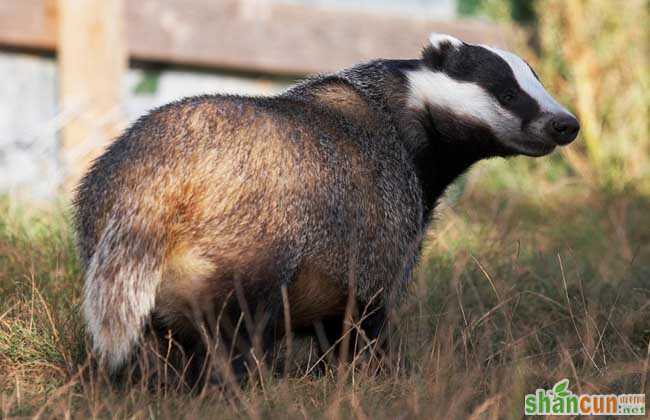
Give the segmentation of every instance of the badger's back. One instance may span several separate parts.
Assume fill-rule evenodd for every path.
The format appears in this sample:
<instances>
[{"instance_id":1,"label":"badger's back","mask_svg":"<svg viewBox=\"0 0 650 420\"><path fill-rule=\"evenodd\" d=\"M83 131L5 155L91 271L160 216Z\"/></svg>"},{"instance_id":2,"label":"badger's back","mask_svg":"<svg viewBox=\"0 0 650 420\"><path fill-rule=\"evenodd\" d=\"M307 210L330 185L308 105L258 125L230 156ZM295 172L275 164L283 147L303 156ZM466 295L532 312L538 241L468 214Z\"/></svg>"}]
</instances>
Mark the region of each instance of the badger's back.
<instances>
[{"instance_id":1,"label":"badger's back","mask_svg":"<svg viewBox=\"0 0 650 420\"><path fill-rule=\"evenodd\" d=\"M272 169L272 158L282 159L283 155L269 156L269 152L276 153L278 143L289 144L279 137L282 123L278 121L278 114L268 100L235 97L205 96L184 100L164 106L141 118L98 159L80 184L76 202L76 218L83 260L87 263L111 214L121 208L144 213L149 220L158 217L158 221L168 227L171 219L186 221L200 216L205 205L224 205L245 199L254 194L254 183L250 183L252 188L240 188L252 171L265 165Z\"/></svg>"},{"instance_id":2,"label":"badger's back","mask_svg":"<svg viewBox=\"0 0 650 420\"><path fill-rule=\"evenodd\" d=\"M370 115L356 97L341 101L337 87L317 101L298 97L254 98L208 96L188 99L162 107L139 120L96 161L79 188L75 206L79 249L86 272L84 310L96 349L114 367L119 366L130 352L152 310L171 320L188 305L213 305L216 296L231 293L233 276L240 276L262 292L288 280L281 276L294 275L296 287L291 290L299 323L340 307L345 298L340 283L320 278L325 271L333 277L345 277L350 235L355 235L360 222L375 230L382 222L374 203L364 204L378 192L373 174L378 168L366 158L374 153L366 128L354 122L361 114L368 126ZM333 99L340 112L326 105ZM359 218L359 208L367 211Z\"/></svg>"}]
</instances>

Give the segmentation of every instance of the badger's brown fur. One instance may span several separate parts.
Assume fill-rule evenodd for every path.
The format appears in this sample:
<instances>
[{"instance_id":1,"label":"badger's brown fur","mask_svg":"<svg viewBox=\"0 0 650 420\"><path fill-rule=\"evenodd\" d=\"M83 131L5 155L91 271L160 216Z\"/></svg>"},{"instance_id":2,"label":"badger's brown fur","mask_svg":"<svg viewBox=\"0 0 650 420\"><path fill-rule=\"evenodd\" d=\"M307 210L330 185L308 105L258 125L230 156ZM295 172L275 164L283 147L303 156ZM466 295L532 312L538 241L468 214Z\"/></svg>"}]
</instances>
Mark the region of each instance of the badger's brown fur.
<instances>
[{"instance_id":1,"label":"badger's brown fur","mask_svg":"<svg viewBox=\"0 0 650 420\"><path fill-rule=\"evenodd\" d=\"M490 112L492 127L460 112L422 101L453 95L439 90L421 91L430 71L442 72L447 61L463 83L435 77L466 92L479 92L482 107L492 101L488 95L492 76L512 95L518 84L496 53L442 37L425 50L422 60L377 60L338 73L312 78L275 97L203 96L182 100L157 109L139 120L95 162L78 189L75 217L79 249L85 272L84 312L96 351L115 369L128 359L149 321L161 334L169 331L197 361L206 355L202 329L245 354L255 332L261 334L263 344L270 347L285 326L283 298L287 297L292 330L307 331L316 322L336 341L351 293L358 307L371 313L360 325L369 339L377 338L389 310L398 300L409 280L435 203L449 183L478 159L516 154L519 143L501 141L495 134L505 126L523 127L511 137L524 144L537 118L535 103L523 102L525 109L509 101L509 111ZM409 71L415 75L417 102L410 99ZM486 83L486 87L466 89L468 83ZM522 153L538 153L537 149L524 148ZM488 56L491 66L480 66ZM260 327L249 326L253 319Z\"/></svg>"},{"instance_id":2,"label":"badger's brown fur","mask_svg":"<svg viewBox=\"0 0 650 420\"><path fill-rule=\"evenodd\" d=\"M281 284L287 284L292 326L309 327L314 321L334 319L339 323L347 305L349 270L355 267L358 300L379 304L409 275L422 233L423 209L413 164L386 120L385 112L375 109L359 89L341 77L309 82L277 98L248 98L229 96L194 97L162 107L139 121L98 159L80 186L76 203L79 247L86 272L85 313L96 348L116 368L126 359L152 314L161 323L192 330L195 314L220 310L227 296L233 296L235 281L240 281L251 305L262 305L275 319L282 318Z\"/></svg>"}]
</instances>

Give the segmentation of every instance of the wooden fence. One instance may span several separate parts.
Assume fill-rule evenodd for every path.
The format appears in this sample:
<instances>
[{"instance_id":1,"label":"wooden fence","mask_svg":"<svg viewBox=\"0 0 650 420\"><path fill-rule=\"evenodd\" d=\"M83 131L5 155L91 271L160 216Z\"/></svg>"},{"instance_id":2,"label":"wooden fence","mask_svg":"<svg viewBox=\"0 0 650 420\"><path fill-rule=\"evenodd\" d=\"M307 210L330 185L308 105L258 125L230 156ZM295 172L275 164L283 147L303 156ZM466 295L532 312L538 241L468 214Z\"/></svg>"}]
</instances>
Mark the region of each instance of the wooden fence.
<instances>
[{"instance_id":1,"label":"wooden fence","mask_svg":"<svg viewBox=\"0 0 650 420\"><path fill-rule=\"evenodd\" d=\"M129 59L284 75L297 75L331 71L373 58L409 58L416 57L431 31L451 33L465 40L504 45L504 36L495 26L479 22L439 21L348 10L325 9L257 0L18 0L0 2L0 46L56 51L59 66L60 98L63 109L79 109L79 115L62 132L62 157L67 169L68 187L74 184L91 159L101 151L95 148L69 162L66 150L75 148L93 138L110 139L121 125L119 116L121 81Z\"/></svg>"}]
</instances>

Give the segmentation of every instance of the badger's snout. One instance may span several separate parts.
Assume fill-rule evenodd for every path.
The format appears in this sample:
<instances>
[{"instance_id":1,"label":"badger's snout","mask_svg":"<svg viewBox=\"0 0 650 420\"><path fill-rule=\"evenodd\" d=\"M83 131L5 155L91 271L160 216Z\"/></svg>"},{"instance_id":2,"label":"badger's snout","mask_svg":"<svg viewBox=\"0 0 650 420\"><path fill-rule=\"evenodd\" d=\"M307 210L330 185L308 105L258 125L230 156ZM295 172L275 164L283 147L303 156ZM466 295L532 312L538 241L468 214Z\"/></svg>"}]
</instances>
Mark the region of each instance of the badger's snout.
<instances>
[{"instance_id":1,"label":"badger's snout","mask_svg":"<svg viewBox=\"0 0 650 420\"><path fill-rule=\"evenodd\" d=\"M580 125L577 119L573 116L567 113L563 113L554 116L545 124L544 129L545 133L558 145L565 145L571 142L576 138L580 128Z\"/></svg>"}]
</instances>

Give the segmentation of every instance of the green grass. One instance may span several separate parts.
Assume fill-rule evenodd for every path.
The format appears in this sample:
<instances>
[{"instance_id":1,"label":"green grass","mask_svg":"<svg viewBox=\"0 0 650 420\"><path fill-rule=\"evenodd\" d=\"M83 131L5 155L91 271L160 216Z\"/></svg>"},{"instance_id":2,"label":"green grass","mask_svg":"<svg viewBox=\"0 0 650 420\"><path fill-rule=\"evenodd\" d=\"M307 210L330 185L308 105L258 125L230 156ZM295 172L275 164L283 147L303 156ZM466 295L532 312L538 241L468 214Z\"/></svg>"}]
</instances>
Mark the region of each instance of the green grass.
<instances>
[{"instance_id":1,"label":"green grass","mask_svg":"<svg viewBox=\"0 0 650 420\"><path fill-rule=\"evenodd\" d=\"M218 413L226 418L263 417L286 414L290 417L364 418L391 417L418 418L439 417L460 418L483 412L498 417L521 418L524 394L567 377L574 392L647 392L650 325L650 231L641 227L650 225L650 199L632 192L617 193L566 186L554 191L528 192L480 180L499 178L493 172L518 163L485 164L465 180L463 194L453 203L446 202L434 226L409 295L399 313L399 349L408 364L371 376L360 361L353 374L305 374L306 363L296 365L290 377L268 376L231 394L214 389L197 396L135 384L119 387L110 384L102 374L89 370L83 326L78 312L81 282L68 222L63 211L43 211L20 208L5 200L2 205L0 223L0 372L0 404L3 416L50 415L141 417L208 417Z\"/></svg>"}]
</instances>

